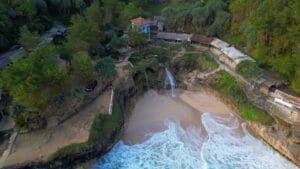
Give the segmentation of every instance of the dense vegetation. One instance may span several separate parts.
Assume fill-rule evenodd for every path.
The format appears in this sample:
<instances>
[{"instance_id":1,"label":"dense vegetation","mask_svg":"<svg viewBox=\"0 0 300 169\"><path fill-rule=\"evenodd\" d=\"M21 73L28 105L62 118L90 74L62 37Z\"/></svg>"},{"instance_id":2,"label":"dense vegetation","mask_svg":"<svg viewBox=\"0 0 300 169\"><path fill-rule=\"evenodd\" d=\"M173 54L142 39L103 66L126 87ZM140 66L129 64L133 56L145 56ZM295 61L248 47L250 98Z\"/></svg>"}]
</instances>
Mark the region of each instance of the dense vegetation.
<instances>
[{"instance_id":1,"label":"dense vegetation","mask_svg":"<svg viewBox=\"0 0 300 169\"><path fill-rule=\"evenodd\" d=\"M181 0L183 1L178 1L174 2L174 7L170 6L167 7L162 10L162 14L165 18L165 22L167 30L173 31L186 32L193 32L197 33L206 34L213 36L221 35L224 31L224 24L230 19L230 15L228 11L228 3L224 0L215 0L203 1L189 0L185 1Z\"/></svg>"},{"instance_id":2,"label":"dense vegetation","mask_svg":"<svg viewBox=\"0 0 300 169\"><path fill-rule=\"evenodd\" d=\"M250 62L241 62L236 71L247 78L258 77L261 73L260 66L267 69L273 69L290 80L290 86L296 93L300 93L300 1L294 0L173 0L166 1L146 0L13 0L0 0L0 52L6 51L15 44L21 44L29 53L25 59L15 60L14 63L0 72L0 87L12 98L6 99L17 107L26 107L15 118L23 124L30 114L42 112L53 99L60 98L74 86L85 86L89 80L96 78L103 80L112 79L116 74L112 58L118 58L117 49L127 44L141 49L130 59L138 71L144 72L148 65L158 65L167 61L182 48L175 45L171 47L162 45L158 48L142 50L147 42L145 34L135 30L128 30L128 36L123 36L123 32L127 30L130 20L135 17L140 16L150 17L154 14L160 14L165 17L164 23L167 31L190 32L221 37L250 54L258 61L259 66ZM48 44L39 44L40 35L57 23L62 23L68 27L68 33L63 43L58 45ZM195 67L199 65L203 70L216 68L216 64L206 54L201 57L189 54L182 58L185 62L185 67ZM221 78L219 87L228 86L227 92L235 91L237 87L232 85ZM255 112L253 107L240 108L242 112ZM160 53L162 57L155 57L155 53ZM187 46L186 50L194 50Z\"/></svg>"},{"instance_id":3,"label":"dense vegetation","mask_svg":"<svg viewBox=\"0 0 300 169\"><path fill-rule=\"evenodd\" d=\"M245 78L248 79L252 79L250 78L254 79L257 78L257 79L262 75L263 71L257 64L256 62L249 60L245 60L241 62L237 65L236 70L236 72L240 74Z\"/></svg>"},{"instance_id":4,"label":"dense vegetation","mask_svg":"<svg viewBox=\"0 0 300 169\"><path fill-rule=\"evenodd\" d=\"M271 125L274 120L268 113L258 108L250 101L248 99L238 82L235 79L235 78L225 71L220 71L217 75L216 79L209 84L216 89L222 94L229 98L235 105L238 108L241 115L244 119L252 121L257 121L267 125Z\"/></svg>"},{"instance_id":5,"label":"dense vegetation","mask_svg":"<svg viewBox=\"0 0 300 169\"><path fill-rule=\"evenodd\" d=\"M103 46L109 44L113 47L119 47L123 45L122 41L117 34L117 30L113 28L103 29L105 24L113 24L109 22L105 23L104 20L105 16L110 14L109 12L105 13L103 10L105 3L112 3L103 1L103 5L95 1L84 9L79 11L71 7L61 10L57 8L53 9L62 16L68 17L75 13L70 19L70 29L64 43L55 45L48 41L43 43L38 42L40 30L34 29L31 24L42 24L38 21L23 25L13 25L20 28L20 38L12 37L12 41L18 41L28 51L28 55L23 59L15 60L13 64L5 67L0 73L0 87L12 97L11 107L25 107L20 111L14 112L6 108L3 114L11 114L15 119L19 127L27 127L28 117L40 115L52 104L63 102L65 95L72 93L73 88L81 88L86 85L92 79L103 81L113 78L116 74L115 66L109 56L111 56L111 49L107 49ZM19 4L8 1L1 1L0 6L4 6L12 10L21 10L13 7L22 7L22 9L29 6L23 6L26 4L30 6L37 1L23 1ZM24 17L25 20L41 17L41 15L36 16L26 13L18 14L18 17ZM9 38L11 32L3 32L2 37ZM44 17L53 17L49 8ZM37 9L39 9L39 5L35 4ZM11 18L8 21L14 22ZM1 33L6 29L1 29ZM4 44L3 49L6 49ZM110 32L109 36L107 32Z\"/></svg>"},{"instance_id":6,"label":"dense vegetation","mask_svg":"<svg viewBox=\"0 0 300 169\"><path fill-rule=\"evenodd\" d=\"M290 80L292 89L300 94L300 24L300 1L296 0L232 0L230 4L230 8L231 16L230 29L226 37L231 42L247 51L263 66L267 68L269 67L286 77Z\"/></svg>"},{"instance_id":7,"label":"dense vegetation","mask_svg":"<svg viewBox=\"0 0 300 169\"><path fill-rule=\"evenodd\" d=\"M56 63L56 56L57 52L54 46L48 45L40 48L30 53L29 56L16 62L2 71L1 76L1 84L4 88L8 90L10 95L14 98L15 101L28 108L34 111L46 107L51 97L53 97L56 93L61 92L66 84L68 76L66 70L60 67Z\"/></svg>"},{"instance_id":8,"label":"dense vegetation","mask_svg":"<svg viewBox=\"0 0 300 169\"><path fill-rule=\"evenodd\" d=\"M248 53L256 59L263 68L274 70L289 80L291 89L299 94L300 92L300 36L299 32L300 28L300 1L294 0L207 0L202 1L190 0L170 0L168 6L161 11L162 16L166 17L165 24L167 31L191 32L221 37Z\"/></svg>"}]
</instances>

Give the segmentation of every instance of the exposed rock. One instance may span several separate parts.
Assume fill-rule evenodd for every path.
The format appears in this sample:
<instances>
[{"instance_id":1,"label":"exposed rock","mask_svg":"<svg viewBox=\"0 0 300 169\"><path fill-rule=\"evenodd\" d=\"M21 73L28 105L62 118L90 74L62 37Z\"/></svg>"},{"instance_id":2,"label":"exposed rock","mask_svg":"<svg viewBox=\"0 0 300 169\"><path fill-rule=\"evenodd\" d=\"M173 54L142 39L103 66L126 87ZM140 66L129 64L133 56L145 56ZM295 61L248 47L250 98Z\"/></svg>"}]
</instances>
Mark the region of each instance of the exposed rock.
<instances>
[{"instance_id":1,"label":"exposed rock","mask_svg":"<svg viewBox=\"0 0 300 169\"><path fill-rule=\"evenodd\" d=\"M275 149L282 154L292 161L298 166L300 166L300 144L297 144L294 140L292 136L291 131L287 128L279 125L271 126L267 126L260 124L256 122L248 122L249 128L256 134L264 140L269 144Z\"/></svg>"}]
</instances>

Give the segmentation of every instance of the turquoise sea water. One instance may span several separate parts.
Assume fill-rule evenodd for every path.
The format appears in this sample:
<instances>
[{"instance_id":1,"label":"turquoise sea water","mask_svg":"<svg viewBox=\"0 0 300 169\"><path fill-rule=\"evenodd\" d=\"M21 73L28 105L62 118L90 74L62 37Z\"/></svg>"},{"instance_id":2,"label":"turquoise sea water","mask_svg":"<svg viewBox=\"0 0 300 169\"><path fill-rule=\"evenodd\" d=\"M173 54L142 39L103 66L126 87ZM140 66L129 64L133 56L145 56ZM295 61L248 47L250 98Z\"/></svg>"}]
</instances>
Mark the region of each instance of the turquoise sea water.
<instances>
[{"instance_id":1,"label":"turquoise sea water","mask_svg":"<svg viewBox=\"0 0 300 169\"><path fill-rule=\"evenodd\" d=\"M165 131L154 133L147 140L140 144L128 145L121 141L106 155L102 158L94 165L93 169L294 169L299 168L261 141L250 135L245 128L244 124L242 124L242 130L243 134L238 133L238 128L241 127L237 119L232 116L226 118L217 116L211 113L203 113L201 121L208 135L202 138L200 129L192 127L184 129L176 122L169 120L164 121L167 128Z\"/></svg>"}]
</instances>

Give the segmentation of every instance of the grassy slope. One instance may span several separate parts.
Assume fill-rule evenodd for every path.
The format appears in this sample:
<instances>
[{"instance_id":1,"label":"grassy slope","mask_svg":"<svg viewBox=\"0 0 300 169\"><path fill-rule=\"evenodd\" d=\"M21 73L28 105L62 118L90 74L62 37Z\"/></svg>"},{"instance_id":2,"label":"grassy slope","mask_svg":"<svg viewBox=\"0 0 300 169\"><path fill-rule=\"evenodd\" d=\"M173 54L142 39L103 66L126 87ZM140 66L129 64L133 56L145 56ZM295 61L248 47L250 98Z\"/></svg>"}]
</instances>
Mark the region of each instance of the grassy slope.
<instances>
[{"instance_id":1,"label":"grassy slope","mask_svg":"<svg viewBox=\"0 0 300 169\"><path fill-rule=\"evenodd\" d=\"M274 119L266 112L265 111L258 108L250 101L249 101L247 97L243 91L240 85L236 82L235 78L225 71L220 71L218 74L218 79L210 83L211 86L219 92L227 97L237 106L242 117L246 120L255 121L259 122L263 124L269 125L273 123Z\"/></svg>"}]
</instances>

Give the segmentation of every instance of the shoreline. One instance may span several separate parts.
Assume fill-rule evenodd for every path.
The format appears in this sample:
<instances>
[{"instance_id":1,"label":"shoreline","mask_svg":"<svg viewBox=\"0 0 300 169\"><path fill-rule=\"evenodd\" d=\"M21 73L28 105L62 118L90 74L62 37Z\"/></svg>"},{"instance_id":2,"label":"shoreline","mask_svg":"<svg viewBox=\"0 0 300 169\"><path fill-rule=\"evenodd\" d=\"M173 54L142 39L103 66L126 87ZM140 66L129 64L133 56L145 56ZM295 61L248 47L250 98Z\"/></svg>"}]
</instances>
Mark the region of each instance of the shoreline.
<instances>
[{"instance_id":1,"label":"shoreline","mask_svg":"<svg viewBox=\"0 0 300 169\"><path fill-rule=\"evenodd\" d=\"M198 113L200 115L205 112L210 110L206 110L201 112L195 103L200 101L191 97L187 97L196 92L201 94L205 99L201 101L207 102L212 101L206 98L214 98L216 102L228 108L225 113L219 113L224 115L231 113L241 121L246 122L248 130L253 136L265 142L281 154L283 154L265 140L261 138L261 136L250 128L247 121L239 119L242 118L237 114L232 106L227 104L226 98L220 97L219 93L209 88L206 88L198 90L184 90L178 89L179 93L177 98L173 98L174 102L172 103L180 102L189 108L183 110L188 110L194 113ZM82 157L87 157L86 159L78 163L74 166L76 169L89 168L91 167L104 155L118 142L127 138L123 136L125 135L129 124L130 126L130 119L134 114L135 109L130 114L129 120L125 118L124 124L112 133L111 141L110 144L104 145L96 145L88 151L84 151L80 153L74 154L73 155L77 160L85 158ZM45 168L45 165L46 164L35 162L29 162L25 165L17 165L6 168L12 169L23 168L35 166L37 168ZM52 165L58 162L57 161L50 161L48 166L46 168L56 168ZM68 164L73 160L67 160L62 158L61 161L67 161ZM139 96L137 100L143 99L144 96ZM216 110L222 110L215 106L213 108ZM183 121L183 127L187 127L190 125L185 125ZM162 128L158 128L156 131L164 130ZM297 164L289 158L286 158L293 162L297 165ZM142 123L136 125L144 124L142 125L146 124L142 122ZM283 156L288 157L284 153ZM182 100L187 99L185 102ZM198 123L201 120L197 120ZM137 102L135 106L139 103ZM204 105L201 104L200 107ZM163 104L166 102L162 102ZM138 139L136 143L138 143ZM95 156L92 158L90 157ZM207 106L204 107L207 108ZM191 119L194 120L194 118ZM198 116L193 116L196 117ZM64 164L59 164L62 165Z\"/></svg>"}]
</instances>

